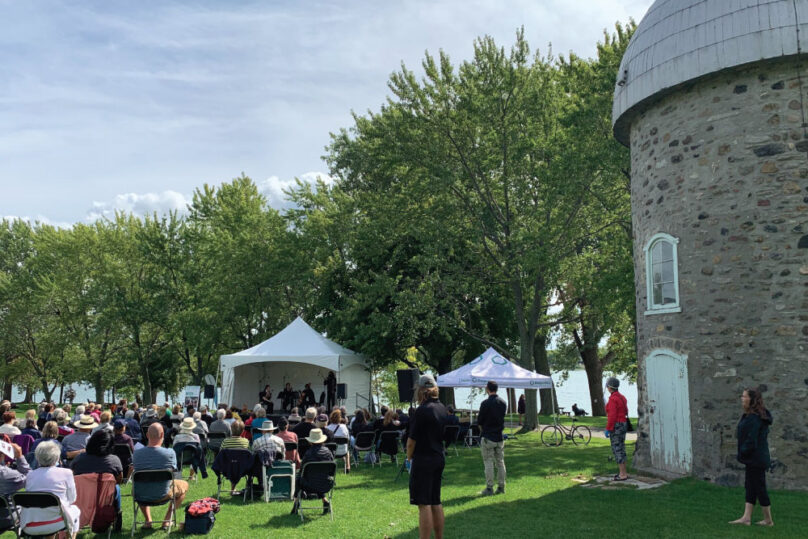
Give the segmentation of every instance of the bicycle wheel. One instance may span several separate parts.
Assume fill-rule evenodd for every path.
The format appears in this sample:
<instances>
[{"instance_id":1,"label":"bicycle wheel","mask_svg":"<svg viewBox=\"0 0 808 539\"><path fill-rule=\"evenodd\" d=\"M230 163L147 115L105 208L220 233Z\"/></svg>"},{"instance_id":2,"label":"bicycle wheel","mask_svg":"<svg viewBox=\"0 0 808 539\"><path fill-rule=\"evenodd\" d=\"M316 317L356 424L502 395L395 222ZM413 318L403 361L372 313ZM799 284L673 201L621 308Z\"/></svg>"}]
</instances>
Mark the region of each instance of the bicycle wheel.
<instances>
[{"instance_id":1,"label":"bicycle wheel","mask_svg":"<svg viewBox=\"0 0 808 539\"><path fill-rule=\"evenodd\" d=\"M578 425L573 428L572 435L572 440L575 445L582 445L587 446L591 439L591 432L588 426L582 425Z\"/></svg>"},{"instance_id":2,"label":"bicycle wheel","mask_svg":"<svg viewBox=\"0 0 808 539\"><path fill-rule=\"evenodd\" d=\"M549 447L556 447L561 445L563 441L563 434L559 428L553 425L551 425L544 428L541 432L541 440L543 444Z\"/></svg>"}]
</instances>

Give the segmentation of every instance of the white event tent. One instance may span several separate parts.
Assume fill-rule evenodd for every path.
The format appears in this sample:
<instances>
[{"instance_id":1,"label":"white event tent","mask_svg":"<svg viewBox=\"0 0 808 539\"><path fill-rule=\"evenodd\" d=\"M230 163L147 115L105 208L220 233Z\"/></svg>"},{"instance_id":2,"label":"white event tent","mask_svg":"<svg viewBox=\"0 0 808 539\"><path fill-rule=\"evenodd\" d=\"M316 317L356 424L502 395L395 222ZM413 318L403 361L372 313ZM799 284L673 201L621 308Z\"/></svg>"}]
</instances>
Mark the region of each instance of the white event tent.
<instances>
[{"instance_id":1,"label":"white event tent","mask_svg":"<svg viewBox=\"0 0 808 539\"><path fill-rule=\"evenodd\" d=\"M246 403L251 409L258 401L258 395L267 383L271 386L276 410L280 410L281 402L277 396L288 381L296 391L302 391L305 383L310 383L317 400L325 389L324 381L330 371L335 372L338 383L346 383L346 399L340 402L350 410L367 406L367 399L370 395L370 372L364 357L328 339L308 325L302 318L298 317L284 329L269 339L248 349L236 353L221 356L219 367L221 378L221 402L238 406Z\"/></svg>"},{"instance_id":2,"label":"white event tent","mask_svg":"<svg viewBox=\"0 0 808 539\"><path fill-rule=\"evenodd\" d=\"M489 380L496 381L500 388L531 389L549 389L553 387L552 378L523 368L506 359L491 347L477 358L455 370L439 376L436 380L439 386L450 387L484 387Z\"/></svg>"}]
</instances>

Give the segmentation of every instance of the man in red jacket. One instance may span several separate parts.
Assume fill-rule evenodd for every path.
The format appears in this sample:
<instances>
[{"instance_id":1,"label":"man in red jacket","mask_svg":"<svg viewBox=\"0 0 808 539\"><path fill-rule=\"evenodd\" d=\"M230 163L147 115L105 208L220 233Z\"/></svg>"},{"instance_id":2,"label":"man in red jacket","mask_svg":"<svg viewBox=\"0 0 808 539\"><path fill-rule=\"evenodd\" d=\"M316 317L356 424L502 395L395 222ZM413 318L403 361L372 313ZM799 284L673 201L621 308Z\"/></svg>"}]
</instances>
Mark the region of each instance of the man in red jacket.
<instances>
[{"instance_id":1,"label":"man in red jacket","mask_svg":"<svg viewBox=\"0 0 808 539\"><path fill-rule=\"evenodd\" d=\"M625 438L627 430L627 420L628 414L626 398L618 390L620 382L616 377L609 377L606 383L606 387L610 394L609 400L606 406L607 418L606 437L611 439L611 447L615 458L619 468L619 473L612 478L616 481L625 481L628 477L626 467L626 463L627 457L625 449Z\"/></svg>"}]
</instances>

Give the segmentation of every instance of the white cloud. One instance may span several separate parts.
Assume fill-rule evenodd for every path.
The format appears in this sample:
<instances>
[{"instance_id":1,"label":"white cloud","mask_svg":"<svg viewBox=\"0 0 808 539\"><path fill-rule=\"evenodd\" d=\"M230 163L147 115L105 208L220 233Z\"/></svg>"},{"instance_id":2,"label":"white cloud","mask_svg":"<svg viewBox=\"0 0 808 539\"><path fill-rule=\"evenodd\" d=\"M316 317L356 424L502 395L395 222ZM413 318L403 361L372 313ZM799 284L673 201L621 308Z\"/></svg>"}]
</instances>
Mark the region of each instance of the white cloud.
<instances>
[{"instance_id":1,"label":"white cloud","mask_svg":"<svg viewBox=\"0 0 808 539\"><path fill-rule=\"evenodd\" d=\"M27 222L31 224L36 224L49 225L58 228L68 229L73 227L72 223L58 221L54 221L43 215L38 215L34 217L26 216L0 215L0 220L11 221L19 220Z\"/></svg>"},{"instance_id":2,"label":"white cloud","mask_svg":"<svg viewBox=\"0 0 808 539\"><path fill-rule=\"evenodd\" d=\"M147 193L143 194L129 193L117 195L113 200L107 202L99 201L94 201L92 207L87 213L86 220L91 222L101 218L112 218L117 211L142 216L155 214L162 215L175 211L184 214L187 210L187 206L191 198L175 191L168 190L160 193Z\"/></svg>"},{"instance_id":3,"label":"white cloud","mask_svg":"<svg viewBox=\"0 0 808 539\"><path fill-rule=\"evenodd\" d=\"M284 193L295 186L296 182L294 178L288 179L282 179L277 176L272 176L258 183L258 190L265 196L270 207L280 210L288 209L293 206ZM297 177L302 182L315 185L319 178L329 185L335 180L327 174L319 172L308 172Z\"/></svg>"},{"instance_id":4,"label":"white cloud","mask_svg":"<svg viewBox=\"0 0 808 539\"><path fill-rule=\"evenodd\" d=\"M108 201L94 201L91 208L86 212L85 221L90 222L104 218L113 218L116 212L144 216L156 214L163 215L173 211L183 214L187 212L188 205L192 202L192 195L187 195L171 190L167 190L157 193L152 192L144 193L130 193L120 194ZM277 176L271 176L266 179L257 183L258 191L265 196L270 207L279 210L289 209L293 206L283 191L294 187L296 183L295 178L283 179ZM326 184L330 184L334 181L332 177L322 172L307 172L297 177L300 181L314 185L321 178ZM40 216L36 220L51 223L45 218Z\"/></svg>"}]
</instances>

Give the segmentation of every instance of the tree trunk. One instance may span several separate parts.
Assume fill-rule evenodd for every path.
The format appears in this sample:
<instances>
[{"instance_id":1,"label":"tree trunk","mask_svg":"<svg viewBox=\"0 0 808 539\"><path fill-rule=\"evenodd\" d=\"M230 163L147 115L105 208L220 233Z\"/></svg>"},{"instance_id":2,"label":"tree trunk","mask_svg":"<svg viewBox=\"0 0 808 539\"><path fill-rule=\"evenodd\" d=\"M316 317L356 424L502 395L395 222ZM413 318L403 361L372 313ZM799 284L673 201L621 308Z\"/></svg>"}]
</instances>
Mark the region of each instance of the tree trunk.
<instances>
[{"instance_id":1,"label":"tree trunk","mask_svg":"<svg viewBox=\"0 0 808 539\"><path fill-rule=\"evenodd\" d=\"M549 361L546 347L548 332L545 331L537 335L534 342L534 352L533 356L536 373L551 376ZM540 398L540 413L543 415L552 415L554 412L554 406L552 389L539 390Z\"/></svg>"},{"instance_id":2,"label":"tree trunk","mask_svg":"<svg viewBox=\"0 0 808 539\"><path fill-rule=\"evenodd\" d=\"M58 402L59 404L63 404L64 402L63 398L64 396L64 384L60 384L59 400Z\"/></svg>"},{"instance_id":3,"label":"tree trunk","mask_svg":"<svg viewBox=\"0 0 808 539\"><path fill-rule=\"evenodd\" d=\"M517 412L515 392L515 388L506 388L507 399L508 413L512 414Z\"/></svg>"},{"instance_id":4,"label":"tree trunk","mask_svg":"<svg viewBox=\"0 0 808 539\"><path fill-rule=\"evenodd\" d=\"M28 403L33 403L34 399L34 393L35 395L33 388L29 386L25 386L25 393L24 397L23 402Z\"/></svg>"},{"instance_id":5,"label":"tree trunk","mask_svg":"<svg viewBox=\"0 0 808 539\"><path fill-rule=\"evenodd\" d=\"M439 387L439 400L446 406L450 406L455 407L455 402L454 389L450 387ZM451 354L440 354L438 362L438 374L444 374L451 371Z\"/></svg>"},{"instance_id":6,"label":"tree trunk","mask_svg":"<svg viewBox=\"0 0 808 539\"><path fill-rule=\"evenodd\" d=\"M603 368L598 357L598 350L589 348L591 349L584 349L581 353L585 368L589 387L592 412L592 416L606 416L604 397L603 399Z\"/></svg>"},{"instance_id":7,"label":"tree trunk","mask_svg":"<svg viewBox=\"0 0 808 539\"><path fill-rule=\"evenodd\" d=\"M5 380L3 383L3 394L2 398L5 400L12 401L13 383L9 380Z\"/></svg>"},{"instance_id":8,"label":"tree trunk","mask_svg":"<svg viewBox=\"0 0 808 539\"><path fill-rule=\"evenodd\" d=\"M104 395L105 391L102 374L101 372L98 372L95 377L94 385L95 397L95 401L99 403L104 402Z\"/></svg>"},{"instance_id":9,"label":"tree trunk","mask_svg":"<svg viewBox=\"0 0 808 539\"><path fill-rule=\"evenodd\" d=\"M538 416L537 412L538 408L537 401L537 390L533 389L525 389L525 403L526 413L524 418L523 427L524 430L534 430L538 428Z\"/></svg>"}]
</instances>

